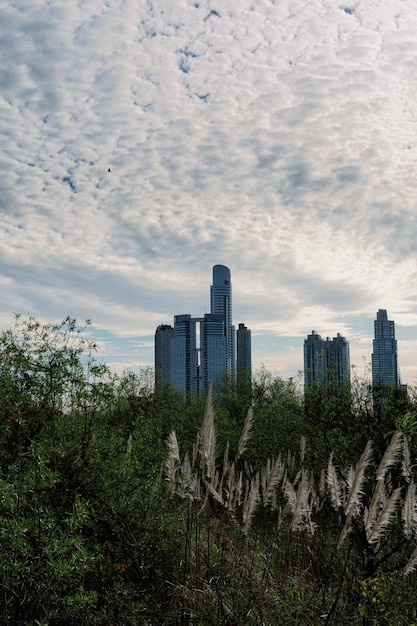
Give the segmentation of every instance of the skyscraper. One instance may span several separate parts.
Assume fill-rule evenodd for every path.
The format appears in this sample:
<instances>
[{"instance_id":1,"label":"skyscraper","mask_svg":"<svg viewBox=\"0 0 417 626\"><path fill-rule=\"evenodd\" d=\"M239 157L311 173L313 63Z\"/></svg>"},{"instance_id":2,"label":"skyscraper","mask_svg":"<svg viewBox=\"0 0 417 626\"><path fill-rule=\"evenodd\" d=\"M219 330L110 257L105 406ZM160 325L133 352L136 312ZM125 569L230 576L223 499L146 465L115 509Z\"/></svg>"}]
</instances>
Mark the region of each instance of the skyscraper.
<instances>
[{"instance_id":1,"label":"skyscraper","mask_svg":"<svg viewBox=\"0 0 417 626\"><path fill-rule=\"evenodd\" d=\"M334 339L327 338L323 340L320 335L313 330L304 342L304 379L305 387L309 387L314 383L322 385L328 388L337 388L350 383L350 364L349 343L339 332Z\"/></svg>"},{"instance_id":2,"label":"skyscraper","mask_svg":"<svg viewBox=\"0 0 417 626\"><path fill-rule=\"evenodd\" d=\"M237 381L238 387L240 384L251 383L251 332L243 323L239 323L237 333Z\"/></svg>"},{"instance_id":3,"label":"skyscraper","mask_svg":"<svg viewBox=\"0 0 417 626\"><path fill-rule=\"evenodd\" d=\"M155 334L155 385L156 389L161 390L171 383L171 341L174 336L174 330L172 326L166 324L162 324L157 327Z\"/></svg>"},{"instance_id":4,"label":"skyscraper","mask_svg":"<svg viewBox=\"0 0 417 626\"><path fill-rule=\"evenodd\" d=\"M213 268L213 283L210 290L211 296L211 314L223 315L224 319L224 332L226 339L226 358L224 371L231 379L234 375L235 365L235 330L232 324L232 289L230 269L222 265L215 265Z\"/></svg>"},{"instance_id":5,"label":"skyscraper","mask_svg":"<svg viewBox=\"0 0 417 626\"><path fill-rule=\"evenodd\" d=\"M224 315L211 313L205 315L200 325L200 363L201 385L201 390L207 390L210 386L218 378L224 377L226 371L227 353L227 339L225 335Z\"/></svg>"},{"instance_id":6,"label":"skyscraper","mask_svg":"<svg viewBox=\"0 0 417 626\"><path fill-rule=\"evenodd\" d=\"M350 383L350 357L349 342L339 332L332 340L326 339L328 355L328 377L332 381L339 387L344 385Z\"/></svg>"},{"instance_id":7,"label":"skyscraper","mask_svg":"<svg viewBox=\"0 0 417 626\"><path fill-rule=\"evenodd\" d=\"M171 345L171 382L172 386L181 391L185 397L198 394L199 388L199 370L196 325L197 321L188 314L174 316L174 335Z\"/></svg>"},{"instance_id":8,"label":"skyscraper","mask_svg":"<svg viewBox=\"0 0 417 626\"><path fill-rule=\"evenodd\" d=\"M306 388L314 382L324 384L326 379L327 360L326 358L325 343L319 334L313 329L312 332L304 341L304 383Z\"/></svg>"},{"instance_id":9,"label":"skyscraper","mask_svg":"<svg viewBox=\"0 0 417 626\"><path fill-rule=\"evenodd\" d=\"M398 366L397 343L395 336L395 326L394 321L388 321L387 310L379 309L374 324L374 334L372 360L372 382L374 387L384 387L397 388L401 386Z\"/></svg>"}]
</instances>

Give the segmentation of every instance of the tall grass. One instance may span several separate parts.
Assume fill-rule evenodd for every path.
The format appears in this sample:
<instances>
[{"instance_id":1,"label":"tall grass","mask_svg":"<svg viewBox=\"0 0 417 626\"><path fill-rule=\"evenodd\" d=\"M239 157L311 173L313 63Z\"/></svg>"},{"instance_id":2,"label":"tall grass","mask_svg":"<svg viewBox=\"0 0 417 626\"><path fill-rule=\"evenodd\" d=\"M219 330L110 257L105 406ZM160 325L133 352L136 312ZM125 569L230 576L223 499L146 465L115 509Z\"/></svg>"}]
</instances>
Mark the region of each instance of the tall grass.
<instances>
[{"instance_id":1,"label":"tall grass","mask_svg":"<svg viewBox=\"0 0 417 626\"><path fill-rule=\"evenodd\" d=\"M203 421L191 456L181 456L174 432L167 440L166 478L173 498L179 507L185 502L183 578L175 588L177 610L174 623L201 624L205 623L232 624L411 624L417 613L409 594L415 592L415 569L417 565L417 499L407 442L400 432L394 433L381 460L375 459L371 442L367 443L356 465L342 468L335 465L332 454L317 478L306 465L306 440L301 441L299 454L268 459L263 468L255 472L245 460L245 449L251 433L253 415L250 409L245 421L235 457L230 454L228 445L221 456L217 453L213 402L209 393ZM374 594L376 588L385 589L383 594Z\"/></svg>"}]
</instances>

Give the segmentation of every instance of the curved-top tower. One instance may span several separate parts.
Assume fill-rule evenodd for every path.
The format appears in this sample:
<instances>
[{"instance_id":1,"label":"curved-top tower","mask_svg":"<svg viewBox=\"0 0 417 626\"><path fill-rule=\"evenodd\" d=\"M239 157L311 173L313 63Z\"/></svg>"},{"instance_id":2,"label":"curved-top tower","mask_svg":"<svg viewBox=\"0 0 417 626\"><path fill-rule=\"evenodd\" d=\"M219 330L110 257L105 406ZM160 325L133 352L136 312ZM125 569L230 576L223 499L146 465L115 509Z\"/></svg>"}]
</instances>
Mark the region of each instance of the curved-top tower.
<instances>
[{"instance_id":1,"label":"curved-top tower","mask_svg":"<svg viewBox=\"0 0 417 626\"><path fill-rule=\"evenodd\" d=\"M226 352L226 370L229 376L234 376L235 351L234 330L232 323L232 289L230 269L223 265L213 265L213 283L211 286L211 314L219 314L224 316L224 329L227 347Z\"/></svg>"}]
</instances>

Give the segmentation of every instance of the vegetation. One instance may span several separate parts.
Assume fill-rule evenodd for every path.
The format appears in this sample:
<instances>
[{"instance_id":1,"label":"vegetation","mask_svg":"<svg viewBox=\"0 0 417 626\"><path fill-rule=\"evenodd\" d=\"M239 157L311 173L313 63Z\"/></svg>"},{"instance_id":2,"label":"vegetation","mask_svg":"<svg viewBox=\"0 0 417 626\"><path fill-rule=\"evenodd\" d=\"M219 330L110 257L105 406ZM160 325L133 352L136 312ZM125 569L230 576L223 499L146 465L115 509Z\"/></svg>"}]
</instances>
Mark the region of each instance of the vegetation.
<instances>
[{"instance_id":1,"label":"vegetation","mask_svg":"<svg viewBox=\"0 0 417 626\"><path fill-rule=\"evenodd\" d=\"M370 385L357 377L340 398L315 390L305 396L297 380L282 380L261 369L249 389L232 390L227 384L222 394L186 402L173 390L154 395L151 371L116 376L94 357L96 346L87 339L89 323L80 328L71 317L56 326L16 316L15 326L0 337L0 625L149 625L262 624L416 625L417 507L415 465L417 437L417 407L414 395L387 403L383 414L374 412Z\"/></svg>"}]
</instances>

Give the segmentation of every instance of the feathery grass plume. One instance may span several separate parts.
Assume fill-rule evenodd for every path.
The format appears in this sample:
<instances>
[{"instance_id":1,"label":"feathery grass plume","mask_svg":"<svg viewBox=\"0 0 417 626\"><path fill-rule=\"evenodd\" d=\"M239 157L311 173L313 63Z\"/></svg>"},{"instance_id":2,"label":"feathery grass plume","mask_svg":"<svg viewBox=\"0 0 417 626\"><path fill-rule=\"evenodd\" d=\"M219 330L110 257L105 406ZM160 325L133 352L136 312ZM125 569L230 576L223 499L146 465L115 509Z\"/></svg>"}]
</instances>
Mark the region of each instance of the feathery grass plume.
<instances>
[{"instance_id":1,"label":"feathery grass plume","mask_svg":"<svg viewBox=\"0 0 417 626\"><path fill-rule=\"evenodd\" d=\"M235 508L241 506L243 502L243 495L244 491L243 486L243 476L242 472L239 472L238 479L235 486L234 495L234 506Z\"/></svg>"},{"instance_id":2,"label":"feathery grass plume","mask_svg":"<svg viewBox=\"0 0 417 626\"><path fill-rule=\"evenodd\" d=\"M284 475L284 466L282 462L281 455L279 455L277 459L268 459L265 467L262 473L261 483L262 485L262 498L264 506L268 506L272 498L275 489Z\"/></svg>"},{"instance_id":3,"label":"feathery grass plume","mask_svg":"<svg viewBox=\"0 0 417 626\"><path fill-rule=\"evenodd\" d=\"M416 533L417 523L417 513L416 490L416 486L413 481L408 486L404 501L402 511L403 531L406 538L409 539Z\"/></svg>"},{"instance_id":4,"label":"feathery grass plume","mask_svg":"<svg viewBox=\"0 0 417 626\"><path fill-rule=\"evenodd\" d=\"M295 466L295 455L290 451L292 450L288 449L287 456L287 464L290 470L293 470Z\"/></svg>"},{"instance_id":5,"label":"feathery grass plume","mask_svg":"<svg viewBox=\"0 0 417 626\"><path fill-rule=\"evenodd\" d=\"M303 469L299 469L293 481L293 485L295 488L301 478L302 476Z\"/></svg>"},{"instance_id":6,"label":"feathery grass plume","mask_svg":"<svg viewBox=\"0 0 417 626\"><path fill-rule=\"evenodd\" d=\"M362 454L357 464L351 489L345 505L344 510L346 516L345 523L339 536L337 545L339 549L351 528L352 519L359 514L361 506L361 496L363 492L363 484L365 477L365 472L369 464L372 457L372 443L368 441Z\"/></svg>"},{"instance_id":7,"label":"feathery grass plume","mask_svg":"<svg viewBox=\"0 0 417 626\"><path fill-rule=\"evenodd\" d=\"M293 519L291 525L292 530L301 530L310 526L311 516L311 508L309 500L310 493L308 472L303 469L296 494L295 507L293 513Z\"/></svg>"},{"instance_id":8,"label":"feathery grass plume","mask_svg":"<svg viewBox=\"0 0 417 626\"><path fill-rule=\"evenodd\" d=\"M379 512L384 506L386 502L385 487L383 480L377 480L371 501L369 507L365 512L364 516L365 530L367 534L369 534Z\"/></svg>"},{"instance_id":9,"label":"feathery grass plume","mask_svg":"<svg viewBox=\"0 0 417 626\"><path fill-rule=\"evenodd\" d=\"M313 472L309 472L309 480L310 506L312 510L314 509L318 511L322 509L324 505L323 501L320 497L319 489L317 488Z\"/></svg>"},{"instance_id":10,"label":"feathery grass plume","mask_svg":"<svg viewBox=\"0 0 417 626\"><path fill-rule=\"evenodd\" d=\"M417 547L416 547L403 570L403 575L408 575L411 573L416 570L417 564Z\"/></svg>"},{"instance_id":11,"label":"feathery grass plume","mask_svg":"<svg viewBox=\"0 0 417 626\"><path fill-rule=\"evenodd\" d=\"M241 457L245 450L247 441L248 441L253 425L253 410L251 406L248 410L238 445L237 459Z\"/></svg>"},{"instance_id":12,"label":"feathery grass plume","mask_svg":"<svg viewBox=\"0 0 417 626\"><path fill-rule=\"evenodd\" d=\"M403 435L401 431L396 431L393 435L389 444L378 467L376 475L376 480L383 480L389 468L394 465L397 461L399 455L402 450L402 445Z\"/></svg>"},{"instance_id":13,"label":"feathery grass plume","mask_svg":"<svg viewBox=\"0 0 417 626\"><path fill-rule=\"evenodd\" d=\"M252 478L249 488L248 487L243 508L243 529L244 535L248 533L252 520L255 511L259 500L259 475L258 472L253 480Z\"/></svg>"},{"instance_id":14,"label":"feathery grass plume","mask_svg":"<svg viewBox=\"0 0 417 626\"><path fill-rule=\"evenodd\" d=\"M306 437L303 435L302 434L300 441L300 453L301 463L304 463L306 448Z\"/></svg>"},{"instance_id":15,"label":"feathery grass plume","mask_svg":"<svg viewBox=\"0 0 417 626\"><path fill-rule=\"evenodd\" d=\"M208 485L208 490L215 500L223 506L224 504L224 502L221 493L211 484Z\"/></svg>"},{"instance_id":16,"label":"feathery grass plume","mask_svg":"<svg viewBox=\"0 0 417 626\"><path fill-rule=\"evenodd\" d=\"M395 513L397 502L400 496L401 492L401 488L397 487L393 492L390 497L385 504L378 518L372 527L370 533L367 533L367 539L369 544L373 544L379 541L384 531L391 522L392 515Z\"/></svg>"},{"instance_id":17,"label":"feathery grass plume","mask_svg":"<svg viewBox=\"0 0 417 626\"><path fill-rule=\"evenodd\" d=\"M278 510L277 521L277 531L278 533L283 524L286 518L291 512L291 508L288 501L287 501L284 506L285 507L279 506Z\"/></svg>"},{"instance_id":18,"label":"feathery grass plume","mask_svg":"<svg viewBox=\"0 0 417 626\"><path fill-rule=\"evenodd\" d=\"M191 466L188 453L186 453L182 463L179 471L180 475L178 488L178 492L181 498L189 497L193 498L195 490L195 485L196 477L192 474L191 470Z\"/></svg>"},{"instance_id":19,"label":"feathery grass plume","mask_svg":"<svg viewBox=\"0 0 417 626\"><path fill-rule=\"evenodd\" d=\"M345 513L347 517L352 512L354 516L359 512L361 504L360 497L363 492L363 485L365 477L365 472L372 458L372 443L368 441L362 454L356 466L354 479L345 508Z\"/></svg>"},{"instance_id":20,"label":"feathery grass plume","mask_svg":"<svg viewBox=\"0 0 417 626\"><path fill-rule=\"evenodd\" d=\"M214 424L214 415L212 399L212 389L210 385L207 397L204 417L200 432L200 466L206 478L209 480L213 477L215 468L216 436Z\"/></svg>"},{"instance_id":21,"label":"feathery grass plume","mask_svg":"<svg viewBox=\"0 0 417 626\"><path fill-rule=\"evenodd\" d=\"M337 510L342 506L341 490L339 482L337 475L336 469L333 463L333 451L329 458L327 470L327 483L333 507Z\"/></svg>"},{"instance_id":22,"label":"feathery grass plume","mask_svg":"<svg viewBox=\"0 0 417 626\"><path fill-rule=\"evenodd\" d=\"M352 489L354 483L355 477L356 471L355 473L355 468L352 466L350 466L347 471L347 473L345 477L347 489L347 492L350 493Z\"/></svg>"},{"instance_id":23,"label":"feathery grass plume","mask_svg":"<svg viewBox=\"0 0 417 626\"><path fill-rule=\"evenodd\" d=\"M289 479L286 479L283 489L289 507L292 514L294 514L296 507L297 498L296 491L293 485Z\"/></svg>"},{"instance_id":24,"label":"feathery grass plume","mask_svg":"<svg viewBox=\"0 0 417 626\"><path fill-rule=\"evenodd\" d=\"M167 460L165 465L166 469L166 480L174 486L176 477L176 473L180 462L179 448L175 430L169 434L167 439L168 455Z\"/></svg>"},{"instance_id":25,"label":"feathery grass plume","mask_svg":"<svg viewBox=\"0 0 417 626\"><path fill-rule=\"evenodd\" d=\"M227 478L225 488L226 504L226 508L231 511L233 510L235 486L235 467L234 463L231 463L229 470L227 474Z\"/></svg>"},{"instance_id":26,"label":"feathery grass plume","mask_svg":"<svg viewBox=\"0 0 417 626\"><path fill-rule=\"evenodd\" d=\"M408 483L412 480L412 467L411 463L409 445L407 437L403 435L403 450L401 470L402 475L403 475Z\"/></svg>"}]
</instances>

